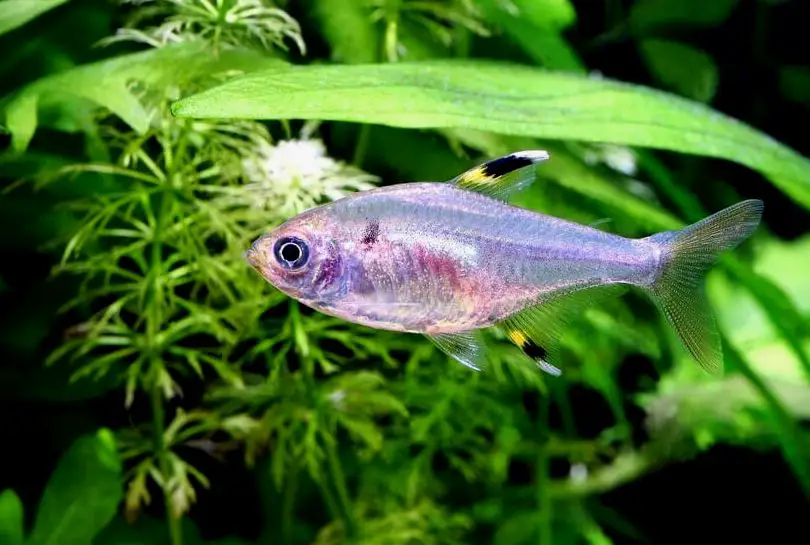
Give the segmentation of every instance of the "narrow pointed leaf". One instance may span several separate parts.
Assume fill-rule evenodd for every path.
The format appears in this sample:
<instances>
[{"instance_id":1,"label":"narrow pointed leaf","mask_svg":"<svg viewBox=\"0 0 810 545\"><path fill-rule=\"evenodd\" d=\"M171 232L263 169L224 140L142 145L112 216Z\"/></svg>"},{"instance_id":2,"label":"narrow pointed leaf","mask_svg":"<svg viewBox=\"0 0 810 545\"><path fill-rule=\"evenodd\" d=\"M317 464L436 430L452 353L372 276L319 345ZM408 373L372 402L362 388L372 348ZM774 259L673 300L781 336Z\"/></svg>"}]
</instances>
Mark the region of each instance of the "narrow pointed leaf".
<instances>
[{"instance_id":1,"label":"narrow pointed leaf","mask_svg":"<svg viewBox=\"0 0 810 545\"><path fill-rule=\"evenodd\" d=\"M0 3L0 36L23 25L50 10L67 2L69 0L2 0Z\"/></svg>"},{"instance_id":2,"label":"narrow pointed leaf","mask_svg":"<svg viewBox=\"0 0 810 545\"><path fill-rule=\"evenodd\" d=\"M22 545L24 538L24 525L23 514L24 514L22 502L13 490L8 489L0 493L0 543L7 545Z\"/></svg>"},{"instance_id":3,"label":"narrow pointed leaf","mask_svg":"<svg viewBox=\"0 0 810 545\"><path fill-rule=\"evenodd\" d=\"M320 24L321 31L331 47L331 56L334 61L349 64L368 62L374 62L381 54L382 49L380 32L371 22L371 12L369 4L363 0L310 0L312 4L311 9Z\"/></svg>"},{"instance_id":4,"label":"narrow pointed leaf","mask_svg":"<svg viewBox=\"0 0 810 545\"><path fill-rule=\"evenodd\" d=\"M488 62L444 60L401 63L342 66L298 66L282 71L258 71L173 103L173 113L184 118L311 119L368 123L411 128L472 128L496 133L578 141L605 142L662 149L731 160L761 172L794 199L810 209L810 160L753 128L695 102L636 85L569 74L553 73L529 67Z\"/></svg>"},{"instance_id":5,"label":"narrow pointed leaf","mask_svg":"<svg viewBox=\"0 0 810 545\"><path fill-rule=\"evenodd\" d=\"M584 73L588 71L575 51L559 32L575 21L575 13L567 0L547 0L539 2L523 0L516 5L516 9L508 9L500 0L477 0L489 20L500 28L508 36L523 49L530 58L539 64L550 69Z\"/></svg>"},{"instance_id":6,"label":"narrow pointed leaf","mask_svg":"<svg viewBox=\"0 0 810 545\"><path fill-rule=\"evenodd\" d=\"M705 52L683 43L675 41L656 39L646 39L639 43L640 51L653 76L666 87L688 98L701 102L709 102L714 96L718 85L719 77L717 66L711 56Z\"/></svg>"}]
</instances>

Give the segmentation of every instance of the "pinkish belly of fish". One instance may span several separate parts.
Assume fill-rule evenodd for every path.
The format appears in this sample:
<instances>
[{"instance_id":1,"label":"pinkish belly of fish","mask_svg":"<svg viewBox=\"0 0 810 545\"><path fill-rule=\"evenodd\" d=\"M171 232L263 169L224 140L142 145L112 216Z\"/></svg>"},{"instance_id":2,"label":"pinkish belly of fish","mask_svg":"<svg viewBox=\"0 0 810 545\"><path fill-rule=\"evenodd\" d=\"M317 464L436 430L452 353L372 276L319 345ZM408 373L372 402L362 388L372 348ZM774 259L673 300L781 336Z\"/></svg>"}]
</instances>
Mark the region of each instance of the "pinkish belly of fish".
<instances>
[{"instance_id":1,"label":"pinkish belly of fish","mask_svg":"<svg viewBox=\"0 0 810 545\"><path fill-rule=\"evenodd\" d=\"M377 291L352 294L333 306L317 308L322 312L366 326L394 331L433 334L466 331L491 326L519 310L529 301L535 289L527 286L508 286L498 281L490 282L479 276L464 275L434 277L410 282L408 287L392 291Z\"/></svg>"}]
</instances>

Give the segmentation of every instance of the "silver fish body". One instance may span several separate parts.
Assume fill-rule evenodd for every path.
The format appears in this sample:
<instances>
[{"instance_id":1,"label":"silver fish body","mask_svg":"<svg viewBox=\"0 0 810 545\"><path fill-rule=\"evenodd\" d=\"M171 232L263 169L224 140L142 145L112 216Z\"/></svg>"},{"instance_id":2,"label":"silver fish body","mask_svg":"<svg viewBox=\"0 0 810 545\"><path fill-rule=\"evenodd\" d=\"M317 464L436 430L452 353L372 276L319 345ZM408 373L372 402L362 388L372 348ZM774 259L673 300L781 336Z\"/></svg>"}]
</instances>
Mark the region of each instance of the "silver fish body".
<instances>
[{"instance_id":1,"label":"silver fish body","mask_svg":"<svg viewBox=\"0 0 810 545\"><path fill-rule=\"evenodd\" d=\"M540 156L513 154L476 167L449 183L406 183L358 193L302 213L256 240L247 256L250 263L273 285L309 306L324 313L375 328L424 334L451 356L476 369L487 351L473 333L494 326L502 326L510 339L539 363L547 357L553 327L529 324L542 318L545 303L590 288L621 284L643 288L657 302L694 357L709 371L718 365L719 341L699 290L699 282L720 252L744 240L758 224L763 203L749 200L685 229L638 239L627 238L508 204L491 188L513 189L528 180L527 170Z\"/></svg>"},{"instance_id":2,"label":"silver fish body","mask_svg":"<svg viewBox=\"0 0 810 545\"><path fill-rule=\"evenodd\" d=\"M337 236L333 239L344 258L340 288L305 302L319 310L372 327L420 333L449 333L491 326L556 292L611 283L647 284L656 268L659 247L649 242L624 238L571 222L508 205L504 202L445 183L415 183L397 185L353 195L324 207L319 212Z\"/></svg>"}]
</instances>

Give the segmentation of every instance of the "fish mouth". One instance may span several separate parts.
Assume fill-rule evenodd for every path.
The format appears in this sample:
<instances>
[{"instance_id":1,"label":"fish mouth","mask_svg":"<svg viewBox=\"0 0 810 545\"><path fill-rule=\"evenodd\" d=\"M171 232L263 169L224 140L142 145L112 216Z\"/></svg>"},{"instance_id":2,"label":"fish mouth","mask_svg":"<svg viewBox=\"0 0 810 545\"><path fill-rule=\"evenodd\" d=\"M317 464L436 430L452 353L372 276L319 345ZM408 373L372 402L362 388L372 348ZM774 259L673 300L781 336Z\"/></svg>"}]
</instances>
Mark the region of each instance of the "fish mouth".
<instances>
[{"instance_id":1,"label":"fish mouth","mask_svg":"<svg viewBox=\"0 0 810 545\"><path fill-rule=\"evenodd\" d=\"M244 252L243 257L248 264L252 267L256 269L260 269L261 265L260 254L256 249L254 244L251 248Z\"/></svg>"}]
</instances>

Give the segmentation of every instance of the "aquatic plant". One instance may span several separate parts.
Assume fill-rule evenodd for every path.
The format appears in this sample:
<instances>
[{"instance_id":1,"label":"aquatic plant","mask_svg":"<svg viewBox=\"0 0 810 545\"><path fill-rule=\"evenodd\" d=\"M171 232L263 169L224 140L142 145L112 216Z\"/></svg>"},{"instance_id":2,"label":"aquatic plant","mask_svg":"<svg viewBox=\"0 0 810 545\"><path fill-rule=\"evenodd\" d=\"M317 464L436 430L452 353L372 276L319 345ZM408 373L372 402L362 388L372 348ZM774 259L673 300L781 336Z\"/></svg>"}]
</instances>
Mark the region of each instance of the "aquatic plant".
<instances>
[{"instance_id":1,"label":"aquatic plant","mask_svg":"<svg viewBox=\"0 0 810 545\"><path fill-rule=\"evenodd\" d=\"M710 277L709 290L725 340L726 375L710 378L688 359L648 301L631 295L589 308L565 335L563 376L554 379L526 365L505 339L497 363L485 373L471 373L416 337L366 329L309 311L274 291L245 264L242 253L259 233L310 206L393 181L447 179L488 157L539 146L553 155L518 204L634 237L680 227L737 200L741 186L712 180L701 168L709 158L731 160L759 173L799 211L810 205L810 162L792 149L710 108L719 75L710 55L659 30L685 18L669 1L642 0L607 28L596 44L624 37L636 43L659 91L587 73L582 46L568 39L579 14L566 0L311 0L301 3L254 0L131 0L103 7L49 0L35 4L4 0L0 16L2 40L42 31L0 67L7 76L33 57L43 63L20 80L9 76L1 105L10 145L0 160L4 180L3 207L10 226L15 208L26 209L24 221L16 220L22 249L47 255L53 275L34 284L47 300L38 323L13 266L0 268L0 294L14 320L46 329L25 347L11 322L3 344L33 360L28 374L12 366L0 378L8 398L107 400L97 419L58 438L65 452L42 493L23 495L15 485L0 494L0 537L4 543L198 543L319 543L605 543L640 539L638 530L604 502L605 494L725 443L779 450L803 492L810 492L809 438L798 422L809 417L808 294L798 267L808 251L803 241L783 242L766 226ZM224 494L220 504L261 511L248 527L204 506ZM66 38L52 29L65 25L88 38L60 58L54 52ZM696 26L726 20L733 6L727 3L685 21ZM237 476L252 482L235 493L229 483ZM32 504L37 512L29 528L22 515Z\"/></svg>"}]
</instances>

